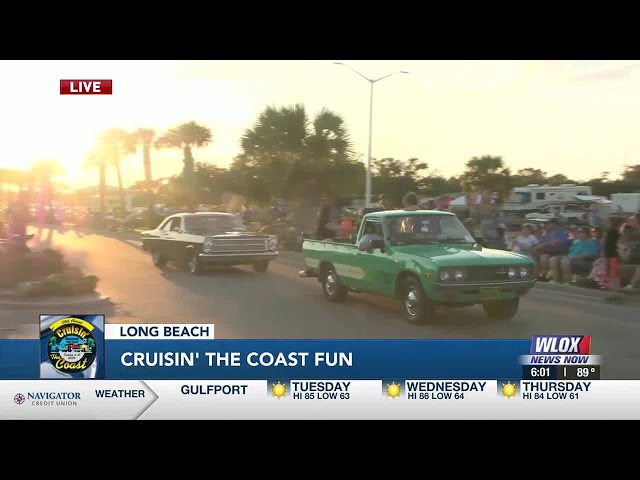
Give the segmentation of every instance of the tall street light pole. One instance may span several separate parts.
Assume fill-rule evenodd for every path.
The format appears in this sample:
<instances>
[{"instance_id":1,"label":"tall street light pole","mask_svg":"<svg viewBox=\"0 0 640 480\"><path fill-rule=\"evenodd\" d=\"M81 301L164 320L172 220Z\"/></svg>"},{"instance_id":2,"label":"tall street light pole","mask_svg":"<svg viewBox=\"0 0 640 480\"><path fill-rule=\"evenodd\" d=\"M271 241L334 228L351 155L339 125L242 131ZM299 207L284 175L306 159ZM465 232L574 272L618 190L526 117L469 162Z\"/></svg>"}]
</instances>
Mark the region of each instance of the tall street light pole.
<instances>
[{"instance_id":1,"label":"tall street light pole","mask_svg":"<svg viewBox=\"0 0 640 480\"><path fill-rule=\"evenodd\" d=\"M352 67L342 62L335 62L333 64L345 66L366 80L370 83L370 97L369 120L369 132L368 153L366 175L365 202L365 207L371 207L372 176L372 144L373 122L373 88L375 83L399 73L406 74L410 72L404 71L397 71L378 78L370 78L364 75Z\"/></svg>"}]
</instances>

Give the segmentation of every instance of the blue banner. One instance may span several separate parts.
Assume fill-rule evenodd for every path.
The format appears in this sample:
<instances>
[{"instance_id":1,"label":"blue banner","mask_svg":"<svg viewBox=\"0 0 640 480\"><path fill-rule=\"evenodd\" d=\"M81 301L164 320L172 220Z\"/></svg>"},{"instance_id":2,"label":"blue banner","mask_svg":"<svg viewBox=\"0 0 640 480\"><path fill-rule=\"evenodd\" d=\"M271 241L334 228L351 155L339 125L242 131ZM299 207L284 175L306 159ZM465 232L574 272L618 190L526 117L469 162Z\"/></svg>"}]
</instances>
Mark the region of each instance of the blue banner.
<instances>
[{"instance_id":1,"label":"blue banner","mask_svg":"<svg viewBox=\"0 0 640 480\"><path fill-rule=\"evenodd\" d=\"M10 340L0 340L0 379L40 379L40 347L39 340L12 339Z\"/></svg>"},{"instance_id":2,"label":"blue banner","mask_svg":"<svg viewBox=\"0 0 640 480\"><path fill-rule=\"evenodd\" d=\"M392 378L448 379L520 378L522 372L518 356L528 352L530 344L528 340L204 340L200 341L170 340L107 340L106 377L114 379L259 379L272 378L295 379L369 379ZM153 366L141 366L141 364L156 364Z\"/></svg>"},{"instance_id":3,"label":"blue banner","mask_svg":"<svg viewBox=\"0 0 640 480\"><path fill-rule=\"evenodd\" d=\"M391 378L430 379L463 379L522 378L522 369L518 357L529 352L531 340L408 340L379 340L105 340L105 379L155 379L159 380L194 379L237 379L370 379ZM39 346L37 340L0 340L0 379L39 379Z\"/></svg>"}]
</instances>

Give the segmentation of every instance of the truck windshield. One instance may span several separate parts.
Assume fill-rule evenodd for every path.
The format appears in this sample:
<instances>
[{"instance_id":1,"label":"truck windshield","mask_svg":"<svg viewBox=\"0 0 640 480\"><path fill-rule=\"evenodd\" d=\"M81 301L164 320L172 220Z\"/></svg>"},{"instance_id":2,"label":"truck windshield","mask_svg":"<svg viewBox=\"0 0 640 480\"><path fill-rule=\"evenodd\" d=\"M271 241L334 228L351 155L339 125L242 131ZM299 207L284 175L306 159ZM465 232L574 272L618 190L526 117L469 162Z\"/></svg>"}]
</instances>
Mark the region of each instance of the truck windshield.
<instances>
[{"instance_id":1,"label":"truck windshield","mask_svg":"<svg viewBox=\"0 0 640 480\"><path fill-rule=\"evenodd\" d=\"M391 245L404 245L424 243L475 243L475 240L457 217L448 215L417 215L401 216L388 219L387 224Z\"/></svg>"}]
</instances>

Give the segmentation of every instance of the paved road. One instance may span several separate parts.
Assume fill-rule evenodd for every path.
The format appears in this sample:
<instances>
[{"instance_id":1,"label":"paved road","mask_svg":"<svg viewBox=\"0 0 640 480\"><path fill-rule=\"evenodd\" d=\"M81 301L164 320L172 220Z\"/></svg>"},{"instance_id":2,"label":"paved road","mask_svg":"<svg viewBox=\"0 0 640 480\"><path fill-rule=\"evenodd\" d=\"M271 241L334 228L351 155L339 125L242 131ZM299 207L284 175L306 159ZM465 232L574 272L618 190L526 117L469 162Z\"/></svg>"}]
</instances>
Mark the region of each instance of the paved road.
<instances>
[{"instance_id":1,"label":"paved road","mask_svg":"<svg viewBox=\"0 0 640 480\"><path fill-rule=\"evenodd\" d=\"M480 307L443 311L435 323L425 326L413 326L403 320L398 302L364 295L352 295L345 304L327 304L316 280L297 278L301 255L285 251L264 275L255 273L249 268L241 267L218 271L198 277L169 266L161 270L153 266L149 255L142 251L135 234L115 234L108 236L93 234L46 232L53 244L67 250L72 260L100 278L99 291L110 296L117 306L116 312L106 321L116 323L215 323L217 338L528 338L535 334L593 334L593 353L604 355L603 373L606 378L640 379L640 309L639 305L608 305L597 299L553 289L547 285L535 287L522 302L518 316L510 324L496 324L488 321Z\"/></svg>"}]
</instances>

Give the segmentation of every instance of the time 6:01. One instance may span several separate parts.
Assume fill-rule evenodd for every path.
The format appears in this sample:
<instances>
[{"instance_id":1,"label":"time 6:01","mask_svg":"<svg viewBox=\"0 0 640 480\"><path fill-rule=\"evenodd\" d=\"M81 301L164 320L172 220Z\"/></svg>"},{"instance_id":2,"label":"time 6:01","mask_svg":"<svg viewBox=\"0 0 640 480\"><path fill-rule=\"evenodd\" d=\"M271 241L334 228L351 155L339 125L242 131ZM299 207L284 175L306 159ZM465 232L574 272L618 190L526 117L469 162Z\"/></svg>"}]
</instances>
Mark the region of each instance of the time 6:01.
<instances>
[{"instance_id":1,"label":"time 6:01","mask_svg":"<svg viewBox=\"0 0 640 480\"><path fill-rule=\"evenodd\" d=\"M531 377L535 377L548 378L551 376L549 367L534 367L530 368L530 373Z\"/></svg>"}]
</instances>

